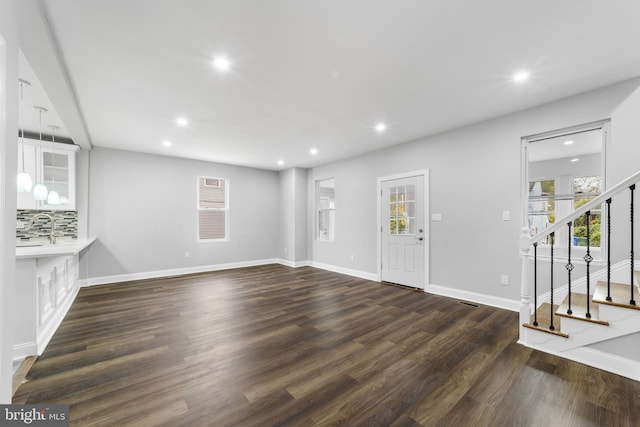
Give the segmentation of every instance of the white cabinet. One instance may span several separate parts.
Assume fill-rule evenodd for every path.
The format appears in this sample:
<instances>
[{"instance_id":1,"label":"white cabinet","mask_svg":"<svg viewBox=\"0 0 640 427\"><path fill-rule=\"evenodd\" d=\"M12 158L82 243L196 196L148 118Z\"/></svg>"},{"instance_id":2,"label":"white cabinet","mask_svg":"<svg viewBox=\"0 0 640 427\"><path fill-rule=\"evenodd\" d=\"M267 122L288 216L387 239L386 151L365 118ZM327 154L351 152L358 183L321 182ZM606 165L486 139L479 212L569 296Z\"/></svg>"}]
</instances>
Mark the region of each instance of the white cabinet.
<instances>
[{"instance_id":1,"label":"white cabinet","mask_svg":"<svg viewBox=\"0 0 640 427\"><path fill-rule=\"evenodd\" d=\"M73 145L38 141L25 138L23 148L19 143L18 152L18 170L22 171L23 163L22 155L24 151L24 170L30 174L34 183L44 183L49 191L53 190L57 191L60 197L60 205L49 205L46 201L36 201L33 196L33 190L28 193L18 193L17 208L22 209L63 210L75 210L75 169L76 153L80 147Z\"/></svg>"},{"instance_id":2,"label":"white cabinet","mask_svg":"<svg viewBox=\"0 0 640 427\"><path fill-rule=\"evenodd\" d=\"M13 306L14 359L19 359L31 355L41 354L69 309L79 289L78 274L78 254L38 258L32 258L18 259L16 263L16 287L15 292L16 302Z\"/></svg>"}]
</instances>

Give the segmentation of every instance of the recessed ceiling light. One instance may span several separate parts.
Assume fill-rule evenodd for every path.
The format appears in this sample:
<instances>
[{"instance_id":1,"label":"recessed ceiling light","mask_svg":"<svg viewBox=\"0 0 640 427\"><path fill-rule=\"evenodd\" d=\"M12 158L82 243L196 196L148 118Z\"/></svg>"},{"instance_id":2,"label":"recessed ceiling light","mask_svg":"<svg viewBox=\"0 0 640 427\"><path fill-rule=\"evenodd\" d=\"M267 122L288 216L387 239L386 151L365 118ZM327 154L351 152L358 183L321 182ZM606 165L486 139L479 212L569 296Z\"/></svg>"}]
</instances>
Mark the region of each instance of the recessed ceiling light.
<instances>
[{"instance_id":1,"label":"recessed ceiling light","mask_svg":"<svg viewBox=\"0 0 640 427\"><path fill-rule=\"evenodd\" d=\"M578 158L574 158L569 161L571 162L577 162L581 159Z\"/></svg>"},{"instance_id":2,"label":"recessed ceiling light","mask_svg":"<svg viewBox=\"0 0 640 427\"><path fill-rule=\"evenodd\" d=\"M162 144L164 145L162 146L169 147L172 145L171 141L168 140L164 140Z\"/></svg>"},{"instance_id":3,"label":"recessed ceiling light","mask_svg":"<svg viewBox=\"0 0 640 427\"><path fill-rule=\"evenodd\" d=\"M280 166L283 166L284 165L284 161L282 160L278 160L277 164Z\"/></svg>"},{"instance_id":4,"label":"recessed ceiling light","mask_svg":"<svg viewBox=\"0 0 640 427\"><path fill-rule=\"evenodd\" d=\"M568 145L566 146L574 144L574 141L572 140L568 140L564 142L564 145Z\"/></svg>"},{"instance_id":5,"label":"recessed ceiling light","mask_svg":"<svg viewBox=\"0 0 640 427\"><path fill-rule=\"evenodd\" d=\"M231 66L230 62L226 57L222 56L218 56L214 58L213 63L214 67L219 71L224 72L229 70Z\"/></svg>"},{"instance_id":6,"label":"recessed ceiling light","mask_svg":"<svg viewBox=\"0 0 640 427\"><path fill-rule=\"evenodd\" d=\"M188 121L186 118L182 117L178 117L176 120L176 122L179 126L184 127L188 125Z\"/></svg>"},{"instance_id":7,"label":"recessed ceiling light","mask_svg":"<svg viewBox=\"0 0 640 427\"><path fill-rule=\"evenodd\" d=\"M530 73L526 71L520 71L513 75L512 80L517 83L521 83L527 81L530 77Z\"/></svg>"},{"instance_id":8,"label":"recessed ceiling light","mask_svg":"<svg viewBox=\"0 0 640 427\"><path fill-rule=\"evenodd\" d=\"M311 148L310 150L310 154L314 155L318 154L318 150L315 148Z\"/></svg>"},{"instance_id":9,"label":"recessed ceiling light","mask_svg":"<svg viewBox=\"0 0 640 427\"><path fill-rule=\"evenodd\" d=\"M387 127L386 124L385 124L381 122L375 125L375 129L378 133L382 133L386 131Z\"/></svg>"}]
</instances>

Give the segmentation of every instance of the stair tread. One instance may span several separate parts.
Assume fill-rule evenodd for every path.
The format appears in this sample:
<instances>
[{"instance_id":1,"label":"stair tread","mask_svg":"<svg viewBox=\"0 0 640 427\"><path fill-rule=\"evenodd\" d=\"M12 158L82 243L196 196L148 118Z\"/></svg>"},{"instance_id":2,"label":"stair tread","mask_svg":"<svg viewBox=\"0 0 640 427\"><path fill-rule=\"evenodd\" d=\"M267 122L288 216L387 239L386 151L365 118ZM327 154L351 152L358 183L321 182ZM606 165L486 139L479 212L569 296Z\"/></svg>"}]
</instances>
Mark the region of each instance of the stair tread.
<instances>
[{"instance_id":1,"label":"stair tread","mask_svg":"<svg viewBox=\"0 0 640 427\"><path fill-rule=\"evenodd\" d=\"M634 298L636 301L636 305L635 305L629 304L630 298L630 285L626 284L611 282L611 295L612 301L606 301L607 293L607 281L598 281L593 296L593 302L638 310L640 310L640 306L638 305L640 302L640 292L637 286L634 285Z\"/></svg>"},{"instance_id":2,"label":"stair tread","mask_svg":"<svg viewBox=\"0 0 640 427\"><path fill-rule=\"evenodd\" d=\"M608 326L608 322L600 319L599 312L599 304L591 302L589 305L589 312L591 316L589 319L586 315L587 311L587 303L588 299L586 294L576 293L571 293L571 307L572 313L568 315L567 311L569 307L569 297L567 296L559 307L556 313L558 316L575 319Z\"/></svg>"},{"instance_id":3,"label":"stair tread","mask_svg":"<svg viewBox=\"0 0 640 427\"><path fill-rule=\"evenodd\" d=\"M534 325L534 316L532 313L530 323L523 324L525 327L568 338L568 335L560 331L561 320L560 317L555 314L559 306L554 305L554 314L553 318L554 326L554 330L549 330L551 315L551 305L548 303L544 303L539 306L536 312L537 316L537 326Z\"/></svg>"},{"instance_id":4,"label":"stair tread","mask_svg":"<svg viewBox=\"0 0 640 427\"><path fill-rule=\"evenodd\" d=\"M526 323L522 326L532 329L551 334L562 337L567 338L569 337L569 335L560 331L556 330L551 331L553 330L548 329L548 327L543 327L539 325L538 326L534 326L533 324Z\"/></svg>"}]
</instances>

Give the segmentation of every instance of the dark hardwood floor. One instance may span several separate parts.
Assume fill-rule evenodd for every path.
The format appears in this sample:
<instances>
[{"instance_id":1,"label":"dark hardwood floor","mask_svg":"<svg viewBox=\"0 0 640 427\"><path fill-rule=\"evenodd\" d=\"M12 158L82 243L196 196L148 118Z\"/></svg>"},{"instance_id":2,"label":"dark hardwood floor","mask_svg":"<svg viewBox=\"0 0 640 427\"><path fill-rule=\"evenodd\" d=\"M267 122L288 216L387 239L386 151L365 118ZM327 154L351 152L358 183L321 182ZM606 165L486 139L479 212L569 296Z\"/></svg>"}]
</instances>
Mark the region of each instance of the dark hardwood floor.
<instances>
[{"instance_id":1,"label":"dark hardwood floor","mask_svg":"<svg viewBox=\"0 0 640 427\"><path fill-rule=\"evenodd\" d=\"M640 384L625 378L517 345L518 314L485 306L473 307L451 299L315 269L274 265L197 275L83 288L43 356L39 357L14 396L14 403L70 403L72 426L328 426L631 426L640 423Z\"/></svg>"}]
</instances>

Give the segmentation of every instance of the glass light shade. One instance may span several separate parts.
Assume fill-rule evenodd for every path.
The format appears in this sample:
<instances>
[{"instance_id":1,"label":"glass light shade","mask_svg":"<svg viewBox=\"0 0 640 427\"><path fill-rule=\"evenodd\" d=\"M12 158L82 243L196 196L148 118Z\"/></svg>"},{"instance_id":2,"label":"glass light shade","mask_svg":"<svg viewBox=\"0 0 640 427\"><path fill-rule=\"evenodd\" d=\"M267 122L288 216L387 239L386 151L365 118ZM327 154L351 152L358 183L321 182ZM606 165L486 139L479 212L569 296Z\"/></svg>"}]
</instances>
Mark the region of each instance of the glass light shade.
<instances>
[{"instance_id":1,"label":"glass light shade","mask_svg":"<svg viewBox=\"0 0 640 427\"><path fill-rule=\"evenodd\" d=\"M45 200L47 199L48 191L47 187L43 184L39 183L38 185L37 183L33 189L34 200Z\"/></svg>"},{"instance_id":2,"label":"glass light shade","mask_svg":"<svg viewBox=\"0 0 640 427\"><path fill-rule=\"evenodd\" d=\"M52 205L56 205L60 203L60 198L58 193L54 190L53 190L49 192L47 198L47 204Z\"/></svg>"},{"instance_id":3,"label":"glass light shade","mask_svg":"<svg viewBox=\"0 0 640 427\"><path fill-rule=\"evenodd\" d=\"M17 191L20 192L30 192L32 188L33 185L31 176L28 173L24 172L19 172L17 176Z\"/></svg>"}]
</instances>

